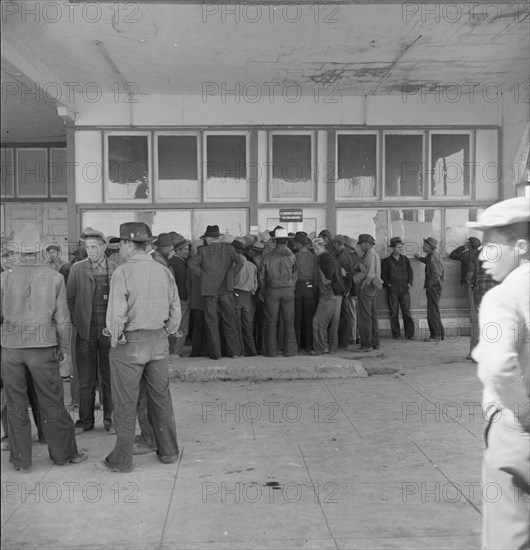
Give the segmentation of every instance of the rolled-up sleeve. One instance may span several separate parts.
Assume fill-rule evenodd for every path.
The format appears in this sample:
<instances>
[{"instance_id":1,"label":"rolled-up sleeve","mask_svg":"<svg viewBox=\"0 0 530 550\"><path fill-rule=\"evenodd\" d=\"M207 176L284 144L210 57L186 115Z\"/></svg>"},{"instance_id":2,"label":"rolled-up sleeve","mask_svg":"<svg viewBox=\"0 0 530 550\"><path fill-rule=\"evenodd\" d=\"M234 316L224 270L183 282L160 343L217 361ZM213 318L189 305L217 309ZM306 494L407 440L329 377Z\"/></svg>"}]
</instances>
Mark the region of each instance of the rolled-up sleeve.
<instances>
[{"instance_id":1,"label":"rolled-up sleeve","mask_svg":"<svg viewBox=\"0 0 530 550\"><path fill-rule=\"evenodd\" d=\"M169 296L170 300L169 309L169 316L166 322L166 328L169 334L173 334L177 331L180 325L182 316L181 311L181 306L177 287L174 281L170 280L169 285Z\"/></svg>"}]
</instances>

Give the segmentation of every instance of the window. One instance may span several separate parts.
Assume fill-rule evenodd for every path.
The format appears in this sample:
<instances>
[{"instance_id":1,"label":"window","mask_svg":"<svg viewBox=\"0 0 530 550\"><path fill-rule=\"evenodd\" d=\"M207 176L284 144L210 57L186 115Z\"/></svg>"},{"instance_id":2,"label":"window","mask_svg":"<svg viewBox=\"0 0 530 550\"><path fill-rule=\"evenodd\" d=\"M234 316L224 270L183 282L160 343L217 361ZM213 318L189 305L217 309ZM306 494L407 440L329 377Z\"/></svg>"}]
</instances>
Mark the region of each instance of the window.
<instances>
[{"instance_id":1,"label":"window","mask_svg":"<svg viewBox=\"0 0 530 550\"><path fill-rule=\"evenodd\" d=\"M63 198L67 196L68 172L66 157L66 149L62 148L50 148L50 163L49 168L51 191L51 197L61 197Z\"/></svg>"},{"instance_id":2,"label":"window","mask_svg":"<svg viewBox=\"0 0 530 550\"><path fill-rule=\"evenodd\" d=\"M377 135L339 134L337 138L337 178L336 193L337 199L348 199L362 197L375 197L377 193Z\"/></svg>"},{"instance_id":3,"label":"window","mask_svg":"<svg viewBox=\"0 0 530 550\"><path fill-rule=\"evenodd\" d=\"M156 183L155 192L157 201L165 202L176 201L199 201L199 175L198 139L196 134L192 135L157 134L155 151L156 155L155 164L156 168L155 179Z\"/></svg>"},{"instance_id":4,"label":"window","mask_svg":"<svg viewBox=\"0 0 530 550\"><path fill-rule=\"evenodd\" d=\"M470 196L471 171L470 148L470 135L457 133L432 133L431 138L431 160L430 173L431 185L430 189L431 197L435 198L451 196L455 197Z\"/></svg>"},{"instance_id":5,"label":"window","mask_svg":"<svg viewBox=\"0 0 530 550\"><path fill-rule=\"evenodd\" d=\"M394 237L401 237L404 244L404 254L410 256L416 253L421 254L423 242L423 238L433 237L440 243L442 236L441 209L389 209L390 221L390 233L389 238Z\"/></svg>"},{"instance_id":6,"label":"window","mask_svg":"<svg viewBox=\"0 0 530 550\"><path fill-rule=\"evenodd\" d=\"M386 197L423 197L424 166L423 143L423 134L386 134L384 141L385 168L384 179L384 189Z\"/></svg>"},{"instance_id":7,"label":"window","mask_svg":"<svg viewBox=\"0 0 530 550\"><path fill-rule=\"evenodd\" d=\"M207 133L205 137L206 145L204 200L248 200L247 172L247 137L246 133L225 134Z\"/></svg>"},{"instance_id":8,"label":"window","mask_svg":"<svg viewBox=\"0 0 530 550\"><path fill-rule=\"evenodd\" d=\"M107 201L151 202L151 182L149 162L150 154L149 134L146 132L142 133L128 132L110 132L106 135L105 144L106 170L106 197Z\"/></svg>"},{"instance_id":9,"label":"window","mask_svg":"<svg viewBox=\"0 0 530 550\"><path fill-rule=\"evenodd\" d=\"M271 165L270 198L289 201L302 199L313 200L314 196L314 180L312 167L313 149L312 134L271 134L272 143L271 148L272 154Z\"/></svg>"},{"instance_id":10,"label":"window","mask_svg":"<svg viewBox=\"0 0 530 550\"><path fill-rule=\"evenodd\" d=\"M16 152L17 160L17 169L16 176L18 197L48 198L48 173L47 148L26 148L22 149L18 148Z\"/></svg>"},{"instance_id":11,"label":"window","mask_svg":"<svg viewBox=\"0 0 530 550\"><path fill-rule=\"evenodd\" d=\"M14 197L14 150L2 148L1 151L0 176L1 186L0 188L2 197L10 198Z\"/></svg>"},{"instance_id":12,"label":"window","mask_svg":"<svg viewBox=\"0 0 530 550\"><path fill-rule=\"evenodd\" d=\"M445 218L445 251L448 256L453 250L462 245L472 236L482 239L482 232L467 228L465 225L467 221L477 221L478 215L485 209L481 208L447 208Z\"/></svg>"},{"instance_id":13,"label":"window","mask_svg":"<svg viewBox=\"0 0 530 550\"><path fill-rule=\"evenodd\" d=\"M375 238L376 242L375 248L379 255L382 257L387 255L388 227L387 209L373 209L363 208L361 209L337 209L337 233L349 236L357 240L360 234L370 234Z\"/></svg>"}]
</instances>

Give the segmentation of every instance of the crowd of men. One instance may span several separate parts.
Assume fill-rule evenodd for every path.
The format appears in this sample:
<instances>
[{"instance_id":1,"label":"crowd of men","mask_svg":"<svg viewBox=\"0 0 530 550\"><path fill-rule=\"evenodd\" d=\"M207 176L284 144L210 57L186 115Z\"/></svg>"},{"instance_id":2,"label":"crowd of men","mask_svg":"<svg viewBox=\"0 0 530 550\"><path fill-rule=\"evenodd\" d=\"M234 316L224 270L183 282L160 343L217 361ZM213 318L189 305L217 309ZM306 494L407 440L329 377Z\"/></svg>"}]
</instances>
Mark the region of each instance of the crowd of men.
<instances>
[{"instance_id":1,"label":"crowd of men","mask_svg":"<svg viewBox=\"0 0 530 550\"><path fill-rule=\"evenodd\" d=\"M59 465L84 463L88 455L78 451L75 436L94 429L95 392L99 388L105 431L116 435L114 449L95 467L114 472L132 472L134 455L155 452L161 463L170 464L178 461L179 451L169 383L169 355L180 355L190 331L193 356L222 357L296 355L301 349L315 356L355 346L362 353L380 348L376 301L383 284L387 289L392 337L401 338L399 315L401 309L405 339L416 337L410 310L410 291L414 276L400 237L391 238L389 256L380 261L373 236L362 233L357 239L323 230L313 240L303 231L292 234L280 226L258 238L251 235L233 238L221 235L218 225L208 226L192 256L189 241L175 231L153 237L145 222L121 223L119 237L107 237L99 230L86 228L73 262L62 262L58 244L45 247L46 261L42 260L38 233L29 225L2 246L2 316L1 323L3 399L2 410L2 450L9 450L14 469L25 474L31 467L32 439L28 408L30 403L40 442L47 444L51 460ZM472 358L479 363L479 376L484 385L484 409L488 419L487 442L483 473L484 482L499 484L507 495L515 487L530 495L528 472L530 463L528 415L522 419L515 407L530 404L529 340L529 207L527 199L512 199L492 206L467 226L485 231L486 247L473 237L450 254L463 265L461 282L468 286L472 326ZM483 547L522 547L529 542L527 501L524 496L519 500L507 498L484 505ZM423 240L425 272L429 342L440 342L445 336L438 306L444 282L444 269L433 236ZM78 382L79 418L75 424L65 406L61 367L73 347ZM479 338L477 309L481 302L480 329L493 323L501 327L499 339ZM137 417L142 434L134 436Z\"/></svg>"}]
</instances>

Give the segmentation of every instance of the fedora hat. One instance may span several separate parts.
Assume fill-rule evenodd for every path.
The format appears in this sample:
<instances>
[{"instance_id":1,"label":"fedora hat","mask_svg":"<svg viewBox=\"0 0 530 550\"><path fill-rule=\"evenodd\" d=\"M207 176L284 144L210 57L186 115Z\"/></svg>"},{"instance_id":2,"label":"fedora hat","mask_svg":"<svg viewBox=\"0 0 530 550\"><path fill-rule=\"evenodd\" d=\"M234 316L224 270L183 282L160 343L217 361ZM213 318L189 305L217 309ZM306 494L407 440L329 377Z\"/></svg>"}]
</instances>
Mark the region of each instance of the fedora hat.
<instances>
[{"instance_id":1,"label":"fedora hat","mask_svg":"<svg viewBox=\"0 0 530 550\"><path fill-rule=\"evenodd\" d=\"M348 236L344 236L345 243L344 243L346 247L352 250L355 250L355 247L357 243L357 241Z\"/></svg>"},{"instance_id":2,"label":"fedora hat","mask_svg":"<svg viewBox=\"0 0 530 550\"><path fill-rule=\"evenodd\" d=\"M358 243L361 244L365 242L367 242L373 245L375 245L375 241L374 237L369 234L360 234L359 236Z\"/></svg>"},{"instance_id":3,"label":"fedora hat","mask_svg":"<svg viewBox=\"0 0 530 550\"><path fill-rule=\"evenodd\" d=\"M399 237L392 237L390 241L389 247L395 247L396 245L403 244L402 239Z\"/></svg>"},{"instance_id":4,"label":"fedora hat","mask_svg":"<svg viewBox=\"0 0 530 550\"><path fill-rule=\"evenodd\" d=\"M161 233L154 242L153 244L158 247L173 246L175 241L174 236L169 233Z\"/></svg>"},{"instance_id":5,"label":"fedora hat","mask_svg":"<svg viewBox=\"0 0 530 550\"><path fill-rule=\"evenodd\" d=\"M175 250L177 250L183 247L191 244L191 241L187 240L184 236L180 234L176 234L174 238L174 242L173 246Z\"/></svg>"},{"instance_id":6,"label":"fedora hat","mask_svg":"<svg viewBox=\"0 0 530 550\"><path fill-rule=\"evenodd\" d=\"M120 240L126 240L136 242L151 242L154 240L151 234L151 231L148 225L142 222L127 222L120 225Z\"/></svg>"},{"instance_id":7,"label":"fedora hat","mask_svg":"<svg viewBox=\"0 0 530 550\"><path fill-rule=\"evenodd\" d=\"M218 225L208 225L205 232L200 238L213 237L220 237L221 234Z\"/></svg>"},{"instance_id":8,"label":"fedora hat","mask_svg":"<svg viewBox=\"0 0 530 550\"><path fill-rule=\"evenodd\" d=\"M294 241L303 245L310 244L311 242L306 232L302 231L296 232L296 233L294 237Z\"/></svg>"},{"instance_id":9,"label":"fedora hat","mask_svg":"<svg viewBox=\"0 0 530 550\"><path fill-rule=\"evenodd\" d=\"M423 242L433 249L436 249L438 245L438 241L434 238L433 237L429 237L425 239L423 239Z\"/></svg>"},{"instance_id":10,"label":"fedora hat","mask_svg":"<svg viewBox=\"0 0 530 550\"><path fill-rule=\"evenodd\" d=\"M288 230L283 228L278 228L274 230L274 235L270 238L274 240L281 239L294 239L294 235L289 235Z\"/></svg>"}]
</instances>

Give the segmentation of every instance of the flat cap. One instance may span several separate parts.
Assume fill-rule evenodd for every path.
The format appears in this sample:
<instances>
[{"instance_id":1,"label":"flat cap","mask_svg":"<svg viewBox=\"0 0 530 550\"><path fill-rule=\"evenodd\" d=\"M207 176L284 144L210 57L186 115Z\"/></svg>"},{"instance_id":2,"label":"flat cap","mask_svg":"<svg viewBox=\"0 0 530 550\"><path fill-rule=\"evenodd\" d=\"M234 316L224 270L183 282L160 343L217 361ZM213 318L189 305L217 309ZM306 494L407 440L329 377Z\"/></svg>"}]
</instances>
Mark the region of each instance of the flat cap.
<instances>
[{"instance_id":1,"label":"flat cap","mask_svg":"<svg viewBox=\"0 0 530 550\"><path fill-rule=\"evenodd\" d=\"M365 242L367 242L373 245L375 245L375 241L374 237L369 234L360 234L359 236L358 243L361 244Z\"/></svg>"},{"instance_id":2,"label":"flat cap","mask_svg":"<svg viewBox=\"0 0 530 550\"><path fill-rule=\"evenodd\" d=\"M491 206L478 216L478 221L465 223L467 227L483 231L491 228L504 226L522 222L530 222L530 200L526 197L518 197L499 202Z\"/></svg>"}]
</instances>

